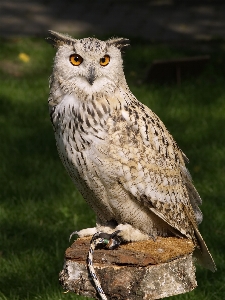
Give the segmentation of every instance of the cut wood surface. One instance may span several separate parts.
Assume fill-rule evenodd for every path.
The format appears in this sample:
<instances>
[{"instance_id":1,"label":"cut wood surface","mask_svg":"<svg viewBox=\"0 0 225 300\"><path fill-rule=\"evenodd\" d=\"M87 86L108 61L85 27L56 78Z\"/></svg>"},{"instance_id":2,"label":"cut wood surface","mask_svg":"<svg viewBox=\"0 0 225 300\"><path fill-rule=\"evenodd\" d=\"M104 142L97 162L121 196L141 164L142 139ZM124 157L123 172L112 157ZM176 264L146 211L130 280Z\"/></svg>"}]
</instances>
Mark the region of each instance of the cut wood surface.
<instances>
[{"instance_id":1,"label":"cut wood surface","mask_svg":"<svg viewBox=\"0 0 225 300\"><path fill-rule=\"evenodd\" d=\"M191 291L197 286L195 275L195 269L192 256L194 245L190 240L170 237L166 238L158 237L155 242L153 240L129 243L121 245L116 250L109 250L100 248L94 251L94 267L103 289L108 299L158 299ZM90 238L77 239L66 251L64 267L60 274L60 282L64 289L81 295L94 298L99 299L98 293L96 291L92 280L88 272L86 260L90 245Z\"/></svg>"}]
</instances>

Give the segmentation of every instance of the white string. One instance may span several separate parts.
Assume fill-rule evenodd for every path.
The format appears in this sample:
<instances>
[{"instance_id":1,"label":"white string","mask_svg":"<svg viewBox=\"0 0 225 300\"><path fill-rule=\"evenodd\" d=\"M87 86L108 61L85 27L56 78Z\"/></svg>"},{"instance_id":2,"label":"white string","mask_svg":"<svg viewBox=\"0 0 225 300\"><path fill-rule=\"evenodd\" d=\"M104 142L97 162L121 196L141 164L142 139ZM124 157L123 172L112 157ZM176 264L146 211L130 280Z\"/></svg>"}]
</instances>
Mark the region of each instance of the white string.
<instances>
[{"instance_id":1,"label":"white string","mask_svg":"<svg viewBox=\"0 0 225 300\"><path fill-rule=\"evenodd\" d=\"M93 239L92 237L92 239L89 250L87 259L87 263L90 274L95 284L96 289L98 292L102 300L107 300L107 298L101 286L101 284L97 276L93 266L93 254L95 249L98 244L107 244L110 242L106 239L102 238Z\"/></svg>"}]
</instances>

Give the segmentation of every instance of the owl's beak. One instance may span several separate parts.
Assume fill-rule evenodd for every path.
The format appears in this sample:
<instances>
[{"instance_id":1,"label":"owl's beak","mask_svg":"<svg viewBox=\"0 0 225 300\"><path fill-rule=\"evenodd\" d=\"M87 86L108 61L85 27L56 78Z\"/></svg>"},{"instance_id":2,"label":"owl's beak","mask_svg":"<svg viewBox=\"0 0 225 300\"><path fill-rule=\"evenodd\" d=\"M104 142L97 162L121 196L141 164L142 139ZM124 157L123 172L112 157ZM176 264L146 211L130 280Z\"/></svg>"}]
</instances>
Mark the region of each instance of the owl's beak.
<instances>
[{"instance_id":1,"label":"owl's beak","mask_svg":"<svg viewBox=\"0 0 225 300\"><path fill-rule=\"evenodd\" d=\"M93 81L94 82L96 78L95 69L93 66L90 66L88 70L88 72L87 81L91 84L89 85L93 85Z\"/></svg>"}]
</instances>

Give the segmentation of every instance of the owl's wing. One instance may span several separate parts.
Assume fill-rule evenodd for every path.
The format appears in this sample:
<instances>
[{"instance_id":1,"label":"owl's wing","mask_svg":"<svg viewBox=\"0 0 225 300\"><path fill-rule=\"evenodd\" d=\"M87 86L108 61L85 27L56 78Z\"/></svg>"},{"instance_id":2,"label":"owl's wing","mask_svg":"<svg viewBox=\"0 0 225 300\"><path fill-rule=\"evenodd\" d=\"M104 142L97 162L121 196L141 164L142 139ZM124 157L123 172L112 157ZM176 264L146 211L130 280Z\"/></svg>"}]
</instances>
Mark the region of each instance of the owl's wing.
<instances>
[{"instance_id":1,"label":"owl's wing","mask_svg":"<svg viewBox=\"0 0 225 300\"><path fill-rule=\"evenodd\" d=\"M113 118L115 126L110 128L109 135L109 155L113 162L118 161L118 168L117 176L119 182L127 192L131 194L146 207L172 227L185 236L191 239L199 245L204 255L200 257L204 265L210 269L215 271L215 265L206 245L197 228L202 219L202 214L198 206L201 202L201 199L193 184L189 173L185 166L185 160L187 160L184 154L179 148L173 138L159 118L147 107L135 100L129 107L114 114Z\"/></svg>"},{"instance_id":2,"label":"owl's wing","mask_svg":"<svg viewBox=\"0 0 225 300\"><path fill-rule=\"evenodd\" d=\"M184 154L178 147L173 138L159 118L148 108L135 99L131 104L120 111L116 111L112 117L115 123L115 127L110 126L109 139L110 148L109 153L113 162L118 161L121 167L118 167L118 175L119 181L127 191L140 201L171 226L189 238L194 235L193 228L188 217L185 214L184 206L190 211L189 216L191 215L194 223L199 223L201 215L198 205L202 201L192 183L191 178L185 166L184 158Z\"/></svg>"},{"instance_id":3,"label":"owl's wing","mask_svg":"<svg viewBox=\"0 0 225 300\"><path fill-rule=\"evenodd\" d=\"M191 176L185 166L186 157L177 145L173 138L159 118L146 106L134 99L128 107L123 109L121 113L117 111L113 117L115 126L111 128L109 133L110 143L109 153L113 161L119 162L118 172L117 176L119 182L127 192L131 194L146 207L172 227L185 236L191 239L199 245L201 249L201 253L199 257L200 262L206 267L215 272L216 267L211 255L198 229L198 225L202 219L202 214L198 206L201 204L201 199L192 182Z\"/></svg>"}]
</instances>

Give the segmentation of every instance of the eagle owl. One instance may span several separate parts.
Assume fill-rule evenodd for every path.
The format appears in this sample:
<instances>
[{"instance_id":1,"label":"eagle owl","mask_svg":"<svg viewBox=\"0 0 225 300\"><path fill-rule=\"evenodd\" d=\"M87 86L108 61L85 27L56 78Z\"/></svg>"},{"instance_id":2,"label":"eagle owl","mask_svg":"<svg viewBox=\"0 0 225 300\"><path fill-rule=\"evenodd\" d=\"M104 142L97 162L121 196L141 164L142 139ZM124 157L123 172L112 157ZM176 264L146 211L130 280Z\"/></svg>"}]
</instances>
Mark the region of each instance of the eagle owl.
<instances>
[{"instance_id":1,"label":"eagle owl","mask_svg":"<svg viewBox=\"0 0 225 300\"><path fill-rule=\"evenodd\" d=\"M83 197L95 212L97 217L96 227L84 229L77 232L80 237L92 235L99 231L110 233L118 230L120 238L126 241L132 241L145 240L159 236L175 236L191 239L196 246L200 262L212 271L216 269L213 259L198 229L198 225L202 220L202 214L199 208L201 199L193 184L189 173L185 166L187 158L177 145L173 138L157 115L136 99L129 89L124 75L121 51L129 44L129 40L124 38L114 38L104 41L93 38L75 39L70 36L51 31L47 40L58 49L54 60L53 72L50 78L50 93L48 101L58 152L64 166Z\"/></svg>"}]
</instances>

